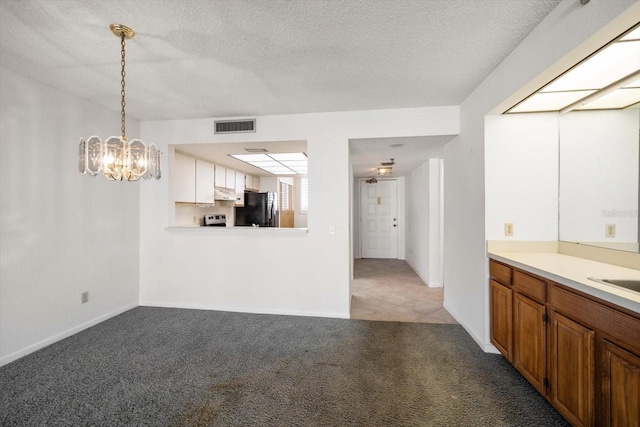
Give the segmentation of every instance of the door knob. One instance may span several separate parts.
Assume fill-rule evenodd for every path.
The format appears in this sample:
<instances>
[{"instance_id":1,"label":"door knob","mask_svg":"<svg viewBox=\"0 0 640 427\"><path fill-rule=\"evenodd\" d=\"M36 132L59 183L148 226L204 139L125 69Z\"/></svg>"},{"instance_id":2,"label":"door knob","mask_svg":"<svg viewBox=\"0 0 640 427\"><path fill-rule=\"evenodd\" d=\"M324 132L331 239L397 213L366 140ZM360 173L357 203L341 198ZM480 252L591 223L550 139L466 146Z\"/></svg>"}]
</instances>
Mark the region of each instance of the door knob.
<instances>
[{"instance_id":1,"label":"door knob","mask_svg":"<svg viewBox=\"0 0 640 427\"><path fill-rule=\"evenodd\" d=\"M393 224L393 227L397 227L397 225L395 224Z\"/></svg>"}]
</instances>

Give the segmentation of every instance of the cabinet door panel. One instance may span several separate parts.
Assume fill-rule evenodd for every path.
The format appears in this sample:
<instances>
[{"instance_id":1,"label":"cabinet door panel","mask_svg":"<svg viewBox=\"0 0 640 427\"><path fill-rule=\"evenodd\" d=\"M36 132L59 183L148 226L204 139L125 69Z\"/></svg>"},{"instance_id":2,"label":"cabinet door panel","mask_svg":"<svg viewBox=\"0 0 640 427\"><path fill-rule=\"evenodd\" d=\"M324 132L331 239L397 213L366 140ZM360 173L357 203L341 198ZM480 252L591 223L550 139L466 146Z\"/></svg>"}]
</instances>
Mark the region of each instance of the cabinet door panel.
<instances>
[{"instance_id":1,"label":"cabinet door panel","mask_svg":"<svg viewBox=\"0 0 640 427\"><path fill-rule=\"evenodd\" d=\"M589 426L593 425L594 396L593 391L594 367L594 332L557 313L552 312L551 346L551 367L552 371L551 380L551 400L558 410L575 426Z\"/></svg>"},{"instance_id":2,"label":"cabinet door panel","mask_svg":"<svg viewBox=\"0 0 640 427\"><path fill-rule=\"evenodd\" d=\"M543 318L546 313L546 307L516 292L514 300L514 346L513 351L514 365L542 394L546 394L544 383L546 372L546 349L545 345L546 339L546 330Z\"/></svg>"},{"instance_id":3,"label":"cabinet door panel","mask_svg":"<svg viewBox=\"0 0 640 427\"><path fill-rule=\"evenodd\" d=\"M194 203L196 198L195 191L195 174L196 170L194 158L176 152L174 157L173 170L171 170L171 180L173 184L174 198L174 202L189 203Z\"/></svg>"},{"instance_id":4,"label":"cabinet door panel","mask_svg":"<svg viewBox=\"0 0 640 427\"><path fill-rule=\"evenodd\" d=\"M215 173L214 179L215 177L214 183L215 187L222 187L222 188L226 187L226 168L218 165L215 165L215 170L214 175Z\"/></svg>"},{"instance_id":5,"label":"cabinet door panel","mask_svg":"<svg viewBox=\"0 0 640 427\"><path fill-rule=\"evenodd\" d=\"M212 163L197 159L196 162L196 203L215 204L214 189L214 181L215 183L214 173L215 167L213 163Z\"/></svg>"},{"instance_id":6,"label":"cabinet door panel","mask_svg":"<svg viewBox=\"0 0 640 427\"><path fill-rule=\"evenodd\" d=\"M225 183L224 187L230 190L235 191L236 181L236 171L231 169L226 169Z\"/></svg>"},{"instance_id":7,"label":"cabinet door panel","mask_svg":"<svg viewBox=\"0 0 640 427\"><path fill-rule=\"evenodd\" d=\"M512 325L512 290L491 279L490 284L490 314L491 325L490 329L491 335L491 342L510 362L512 359L512 338L513 334Z\"/></svg>"},{"instance_id":8,"label":"cabinet door panel","mask_svg":"<svg viewBox=\"0 0 640 427\"><path fill-rule=\"evenodd\" d=\"M640 426L640 358L607 341L604 341L603 380L602 389L603 407L601 425L615 427L636 427Z\"/></svg>"}]
</instances>

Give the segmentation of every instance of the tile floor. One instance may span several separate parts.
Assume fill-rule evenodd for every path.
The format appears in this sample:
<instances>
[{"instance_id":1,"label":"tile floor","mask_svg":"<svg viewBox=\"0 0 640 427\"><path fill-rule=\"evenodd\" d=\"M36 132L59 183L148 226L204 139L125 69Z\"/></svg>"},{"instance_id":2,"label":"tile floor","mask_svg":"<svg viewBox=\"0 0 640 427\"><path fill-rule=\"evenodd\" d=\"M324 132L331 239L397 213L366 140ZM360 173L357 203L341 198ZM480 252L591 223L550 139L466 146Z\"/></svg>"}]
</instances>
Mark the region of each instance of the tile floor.
<instances>
[{"instance_id":1,"label":"tile floor","mask_svg":"<svg viewBox=\"0 0 640 427\"><path fill-rule=\"evenodd\" d=\"M443 308L443 288L429 288L405 261L401 260L379 259L356 259L354 270L354 280L352 286L351 319L391 321L422 323L457 323L453 317Z\"/></svg>"}]
</instances>

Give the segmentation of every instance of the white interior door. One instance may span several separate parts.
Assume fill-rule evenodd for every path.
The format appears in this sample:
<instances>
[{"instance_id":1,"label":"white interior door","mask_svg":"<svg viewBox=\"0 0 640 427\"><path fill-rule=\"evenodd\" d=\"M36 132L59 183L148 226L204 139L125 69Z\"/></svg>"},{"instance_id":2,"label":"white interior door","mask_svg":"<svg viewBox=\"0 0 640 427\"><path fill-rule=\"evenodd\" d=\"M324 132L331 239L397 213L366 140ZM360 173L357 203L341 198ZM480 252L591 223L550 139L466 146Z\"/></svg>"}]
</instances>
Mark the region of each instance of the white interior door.
<instances>
[{"instance_id":1,"label":"white interior door","mask_svg":"<svg viewBox=\"0 0 640 427\"><path fill-rule=\"evenodd\" d=\"M380 180L375 183L368 183L362 180L360 185L361 203L361 257L366 258L398 258L398 235L397 196L398 186L396 180Z\"/></svg>"}]
</instances>

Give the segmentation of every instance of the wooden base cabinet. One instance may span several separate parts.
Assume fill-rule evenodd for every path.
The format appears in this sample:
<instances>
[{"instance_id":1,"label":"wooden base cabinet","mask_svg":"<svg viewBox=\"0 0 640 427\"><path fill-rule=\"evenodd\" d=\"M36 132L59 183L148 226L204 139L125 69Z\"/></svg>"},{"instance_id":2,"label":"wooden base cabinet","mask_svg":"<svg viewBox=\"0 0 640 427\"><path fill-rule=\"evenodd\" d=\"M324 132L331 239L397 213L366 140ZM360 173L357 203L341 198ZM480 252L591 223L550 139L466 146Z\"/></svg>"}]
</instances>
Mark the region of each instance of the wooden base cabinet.
<instances>
[{"instance_id":1,"label":"wooden base cabinet","mask_svg":"<svg viewBox=\"0 0 640 427\"><path fill-rule=\"evenodd\" d=\"M640 314L583 293L501 262L490 261L490 321L491 341L509 360L573 426L640 427Z\"/></svg>"},{"instance_id":2,"label":"wooden base cabinet","mask_svg":"<svg viewBox=\"0 0 640 427\"><path fill-rule=\"evenodd\" d=\"M615 427L640 427L640 357L633 354L609 342L604 340L602 387L602 410L601 425Z\"/></svg>"},{"instance_id":3,"label":"wooden base cabinet","mask_svg":"<svg viewBox=\"0 0 640 427\"><path fill-rule=\"evenodd\" d=\"M593 426L594 396L594 342L595 332L579 324L560 314L552 312L551 317L551 328L550 359L551 373L550 383L551 391L551 403L575 426Z\"/></svg>"},{"instance_id":4,"label":"wooden base cabinet","mask_svg":"<svg viewBox=\"0 0 640 427\"><path fill-rule=\"evenodd\" d=\"M546 307L517 292L514 297L514 308L513 312L514 318L514 341L513 364L529 382L543 394L546 393L545 381L546 375L546 330L545 326L546 314Z\"/></svg>"},{"instance_id":5,"label":"wooden base cabinet","mask_svg":"<svg viewBox=\"0 0 640 427\"><path fill-rule=\"evenodd\" d=\"M510 361L512 361L512 339L513 335L512 328L512 289L499 283L494 280L490 280L490 304L491 326L490 331L492 344Z\"/></svg>"}]
</instances>

